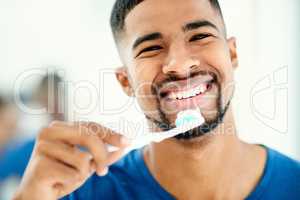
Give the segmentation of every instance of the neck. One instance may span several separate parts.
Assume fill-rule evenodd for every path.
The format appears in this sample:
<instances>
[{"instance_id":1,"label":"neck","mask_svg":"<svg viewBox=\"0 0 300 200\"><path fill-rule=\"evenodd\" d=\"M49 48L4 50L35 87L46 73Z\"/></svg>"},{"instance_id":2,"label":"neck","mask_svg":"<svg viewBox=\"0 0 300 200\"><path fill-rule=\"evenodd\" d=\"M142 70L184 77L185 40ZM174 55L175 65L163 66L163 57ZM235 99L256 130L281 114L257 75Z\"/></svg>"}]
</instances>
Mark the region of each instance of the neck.
<instances>
[{"instance_id":1,"label":"neck","mask_svg":"<svg viewBox=\"0 0 300 200\"><path fill-rule=\"evenodd\" d=\"M175 139L170 139L160 143L152 144L145 150L145 160L152 174L161 185L170 193L178 199L185 199L189 200L196 199L242 199L246 197L257 183L263 170L264 160L261 156L259 158L257 155L262 152L250 145L245 144L238 139L233 119L232 113L229 109L223 124L220 124L215 130L208 135L189 141L179 141ZM259 168L250 169L249 165L254 165L253 161L258 163ZM239 195L235 191L240 191Z\"/></svg>"}]
</instances>

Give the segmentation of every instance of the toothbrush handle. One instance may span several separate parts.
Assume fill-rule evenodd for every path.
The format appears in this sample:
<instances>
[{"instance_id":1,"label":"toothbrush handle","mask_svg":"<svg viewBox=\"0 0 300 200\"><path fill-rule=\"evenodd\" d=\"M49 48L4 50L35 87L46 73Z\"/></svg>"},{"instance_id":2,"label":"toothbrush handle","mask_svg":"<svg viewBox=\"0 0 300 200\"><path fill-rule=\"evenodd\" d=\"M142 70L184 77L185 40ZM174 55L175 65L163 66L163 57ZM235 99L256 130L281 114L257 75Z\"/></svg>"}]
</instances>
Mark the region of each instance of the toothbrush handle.
<instances>
[{"instance_id":1,"label":"toothbrush handle","mask_svg":"<svg viewBox=\"0 0 300 200\"><path fill-rule=\"evenodd\" d=\"M154 142L158 143L163 141L163 140L171 138L177 135L191 130L201 125L204 121L200 121L198 122L193 124L189 124L185 126L179 127L177 127L168 131L159 132L151 133L146 134L148 135L140 136L136 137L138 138L133 139L131 144L126 150L127 152L136 149L138 149L153 142ZM108 145L108 151L111 152L118 150L118 148L110 145Z\"/></svg>"}]
</instances>

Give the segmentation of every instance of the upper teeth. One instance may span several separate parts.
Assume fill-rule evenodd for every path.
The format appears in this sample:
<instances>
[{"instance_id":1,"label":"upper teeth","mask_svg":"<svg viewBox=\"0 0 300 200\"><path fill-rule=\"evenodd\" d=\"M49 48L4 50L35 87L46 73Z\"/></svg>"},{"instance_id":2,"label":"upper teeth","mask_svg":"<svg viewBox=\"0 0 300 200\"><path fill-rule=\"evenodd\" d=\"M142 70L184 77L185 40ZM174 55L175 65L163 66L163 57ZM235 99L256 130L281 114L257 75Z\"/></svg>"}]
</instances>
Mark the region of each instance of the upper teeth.
<instances>
[{"instance_id":1,"label":"upper teeth","mask_svg":"<svg viewBox=\"0 0 300 200\"><path fill-rule=\"evenodd\" d=\"M169 98L174 99L172 100L179 99L185 99L190 98L205 92L207 89L207 85L205 82L204 84L200 84L200 85L194 88L190 89L186 91L171 92L169 95Z\"/></svg>"}]
</instances>

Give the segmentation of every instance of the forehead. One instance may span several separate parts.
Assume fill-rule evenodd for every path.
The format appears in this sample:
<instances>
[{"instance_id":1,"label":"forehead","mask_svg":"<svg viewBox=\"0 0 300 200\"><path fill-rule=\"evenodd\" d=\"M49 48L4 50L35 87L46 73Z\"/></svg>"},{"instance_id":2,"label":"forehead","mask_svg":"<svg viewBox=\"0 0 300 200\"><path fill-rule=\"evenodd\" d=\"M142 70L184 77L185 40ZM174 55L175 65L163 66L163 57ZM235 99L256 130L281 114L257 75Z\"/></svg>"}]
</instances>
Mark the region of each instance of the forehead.
<instances>
[{"instance_id":1,"label":"forehead","mask_svg":"<svg viewBox=\"0 0 300 200\"><path fill-rule=\"evenodd\" d=\"M220 18L214 9L210 4L208 0L145 0L134 8L128 15L125 20L125 35L132 37L137 37L140 35L155 31L156 32L161 32L163 33L174 28L181 28L183 24L193 21L198 20L208 20L212 22L218 26L221 26L221 22Z\"/></svg>"}]
</instances>

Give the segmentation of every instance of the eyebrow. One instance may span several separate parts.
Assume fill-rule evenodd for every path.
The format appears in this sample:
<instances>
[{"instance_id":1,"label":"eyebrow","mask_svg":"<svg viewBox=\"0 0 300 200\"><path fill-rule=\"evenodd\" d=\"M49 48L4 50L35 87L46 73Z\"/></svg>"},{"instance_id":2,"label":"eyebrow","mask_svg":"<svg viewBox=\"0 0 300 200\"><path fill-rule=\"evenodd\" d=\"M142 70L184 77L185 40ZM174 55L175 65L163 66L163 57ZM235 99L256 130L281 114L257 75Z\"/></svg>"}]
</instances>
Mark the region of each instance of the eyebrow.
<instances>
[{"instance_id":1,"label":"eyebrow","mask_svg":"<svg viewBox=\"0 0 300 200\"><path fill-rule=\"evenodd\" d=\"M211 27L217 30L218 32L219 30L216 25L209 21L205 20L198 20L190 23L188 23L182 27L182 30L185 32L190 31L203 27Z\"/></svg>"},{"instance_id":2,"label":"eyebrow","mask_svg":"<svg viewBox=\"0 0 300 200\"><path fill-rule=\"evenodd\" d=\"M155 40L163 38L162 34L158 32L154 32L156 33L151 33L140 37L136 39L133 45L133 50L137 48L141 43L148 41Z\"/></svg>"},{"instance_id":3,"label":"eyebrow","mask_svg":"<svg viewBox=\"0 0 300 200\"><path fill-rule=\"evenodd\" d=\"M185 32L190 31L203 27L211 27L219 31L216 25L209 21L205 20L199 20L188 23L182 27L182 30ZM147 41L150 41L159 39L163 38L162 34L158 32L154 32L154 33L147 34L136 39L133 45L132 49L134 50L141 44Z\"/></svg>"}]
</instances>

